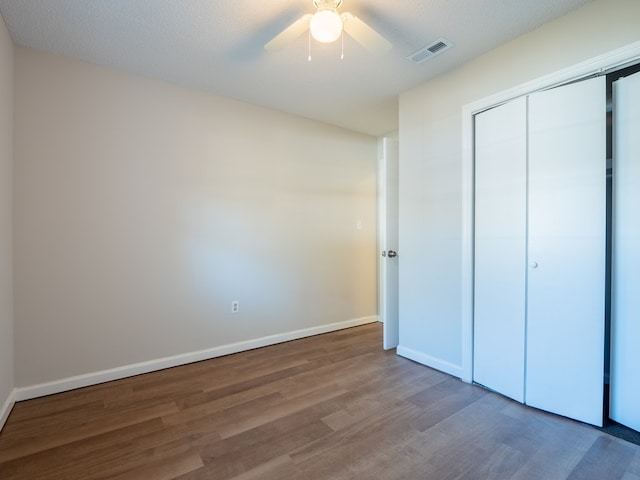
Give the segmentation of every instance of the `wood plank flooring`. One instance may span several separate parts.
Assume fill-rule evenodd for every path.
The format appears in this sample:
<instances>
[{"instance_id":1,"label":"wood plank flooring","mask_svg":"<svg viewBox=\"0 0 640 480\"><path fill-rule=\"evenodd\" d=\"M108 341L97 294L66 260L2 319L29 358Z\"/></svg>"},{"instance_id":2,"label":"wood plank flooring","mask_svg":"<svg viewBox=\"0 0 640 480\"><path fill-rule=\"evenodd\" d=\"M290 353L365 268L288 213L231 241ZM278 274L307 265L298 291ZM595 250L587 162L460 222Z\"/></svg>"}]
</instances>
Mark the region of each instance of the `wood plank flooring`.
<instances>
[{"instance_id":1,"label":"wood plank flooring","mask_svg":"<svg viewBox=\"0 0 640 480\"><path fill-rule=\"evenodd\" d=\"M135 479L156 480L234 479L238 480L403 479L545 479L640 480L640 447L576 422L535 410L382 350L380 324L371 324L55 395L16 404L0 436L0 479L59 480Z\"/></svg>"}]
</instances>

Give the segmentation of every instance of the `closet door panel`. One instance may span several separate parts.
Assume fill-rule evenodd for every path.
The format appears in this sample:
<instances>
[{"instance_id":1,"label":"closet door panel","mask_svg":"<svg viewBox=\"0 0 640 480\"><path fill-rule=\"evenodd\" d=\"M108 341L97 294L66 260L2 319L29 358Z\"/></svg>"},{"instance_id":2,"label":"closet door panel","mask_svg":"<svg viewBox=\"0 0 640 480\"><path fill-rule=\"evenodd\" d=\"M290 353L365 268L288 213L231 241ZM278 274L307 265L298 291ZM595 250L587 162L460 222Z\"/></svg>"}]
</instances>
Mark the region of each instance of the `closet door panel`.
<instances>
[{"instance_id":1,"label":"closet door panel","mask_svg":"<svg viewBox=\"0 0 640 480\"><path fill-rule=\"evenodd\" d=\"M474 381L520 402L524 402L524 331L526 258L525 254L526 216L526 98L521 98L476 115L475 143L475 273L474 332Z\"/></svg>"},{"instance_id":2,"label":"closet door panel","mask_svg":"<svg viewBox=\"0 0 640 480\"><path fill-rule=\"evenodd\" d=\"M602 425L604 350L605 222L605 175L606 171L605 110L605 77L599 77L531 95L529 99L529 218L526 381L526 404L596 425Z\"/></svg>"},{"instance_id":3,"label":"closet door panel","mask_svg":"<svg viewBox=\"0 0 640 480\"><path fill-rule=\"evenodd\" d=\"M640 366L640 73L618 80L614 86L614 191L612 309L610 415L611 419L640 431L640 383L638 370Z\"/></svg>"}]
</instances>

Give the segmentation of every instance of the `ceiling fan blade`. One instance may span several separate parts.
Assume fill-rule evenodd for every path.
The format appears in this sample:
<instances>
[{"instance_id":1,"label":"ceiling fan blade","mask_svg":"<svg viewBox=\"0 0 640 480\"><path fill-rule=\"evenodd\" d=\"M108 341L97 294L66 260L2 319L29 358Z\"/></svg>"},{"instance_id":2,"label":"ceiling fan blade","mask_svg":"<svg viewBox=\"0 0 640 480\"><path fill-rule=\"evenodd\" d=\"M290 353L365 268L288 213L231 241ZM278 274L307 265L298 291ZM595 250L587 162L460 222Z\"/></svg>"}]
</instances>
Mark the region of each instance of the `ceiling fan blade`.
<instances>
[{"instance_id":1,"label":"ceiling fan blade","mask_svg":"<svg viewBox=\"0 0 640 480\"><path fill-rule=\"evenodd\" d=\"M391 43L353 14L346 12L341 15L343 22L343 29L355 40L372 53L379 55L382 55L388 52L392 47Z\"/></svg>"},{"instance_id":2,"label":"ceiling fan blade","mask_svg":"<svg viewBox=\"0 0 640 480\"><path fill-rule=\"evenodd\" d=\"M309 28L310 21L313 16L312 14L306 14L297 20L283 31L267 43L264 47L265 50L270 51L274 51L282 49L301 35Z\"/></svg>"}]
</instances>

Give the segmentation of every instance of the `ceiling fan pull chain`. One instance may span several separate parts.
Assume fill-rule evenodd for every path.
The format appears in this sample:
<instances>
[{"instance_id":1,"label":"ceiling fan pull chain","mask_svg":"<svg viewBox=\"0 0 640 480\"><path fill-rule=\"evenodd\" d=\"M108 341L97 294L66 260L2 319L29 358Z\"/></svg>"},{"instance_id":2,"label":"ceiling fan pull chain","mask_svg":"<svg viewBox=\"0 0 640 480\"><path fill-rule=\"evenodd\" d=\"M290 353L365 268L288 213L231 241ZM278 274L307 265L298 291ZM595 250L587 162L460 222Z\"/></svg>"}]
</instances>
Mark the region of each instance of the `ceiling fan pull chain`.
<instances>
[{"instance_id":1,"label":"ceiling fan pull chain","mask_svg":"<svg viewBox=\"0 0 640 480\"><path fill-rule=\"evenodd\" d=\"M312 59L311 54L311 33L309 30L308 39L308 61L309 63Z\"/></svg>"},{"instance_id":2,"label":"ceiling fan pull chain","mask_svg":"<svg viewBox=\"0 0 640 480\"><path fill-rule=\"evenodd\" d=\"M341 34L341 60L345 59L344 58L344 29Z\"/></svg>"}]
</instances>

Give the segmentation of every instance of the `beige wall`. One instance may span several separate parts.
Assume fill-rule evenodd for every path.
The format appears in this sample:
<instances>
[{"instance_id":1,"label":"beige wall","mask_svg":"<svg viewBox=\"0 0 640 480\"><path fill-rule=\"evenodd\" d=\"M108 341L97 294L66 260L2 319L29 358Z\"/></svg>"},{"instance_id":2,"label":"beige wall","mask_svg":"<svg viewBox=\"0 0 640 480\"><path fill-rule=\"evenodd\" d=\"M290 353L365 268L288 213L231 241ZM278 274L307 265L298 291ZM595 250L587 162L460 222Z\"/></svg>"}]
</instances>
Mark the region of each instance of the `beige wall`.
<instances>
[{"instance_id":1,"label":"beige wall","mask_svg":"<svg viewBox=\"0 0 640 480\"><path fill-rule=\"evenodd\" d=\"M12 222L13 131L13 62L14 50L12 42L3 20L0 15L0 417L3 415L2 408L14 388L13 325ZM0 418L0 429L3 424Z\"/></svg>"},{"instance_id":2,"label":"beige wall","mask_svg":"<svg viewBox=\"0 0 640 480\"><path fill-rule=\"evenodd\" d=\"M376 139L269 110L152 81L57 56L16 47L15 76L15 254L16 384L21 387L286 332L376 315L376 260L375 227ZM240 300L240 314L230 314L231 300Z\"/></svg>"},{"instance_id":3,"label":"beige wall","mask_svg":"<svg viewBox=\"0 0 640 480\"><path fill-rule=\"evenodd\" d=\"M403 258L410 258L411 262L402 262L400 272L400 346L415 352L429 363L456 370L461 367L461 322L462 168L462 107L467 104L606 53L640 40L640 3L636 0L596 0L453 71L402 94L400 98L400 247Z\"/></svg>"}]
</instances>

